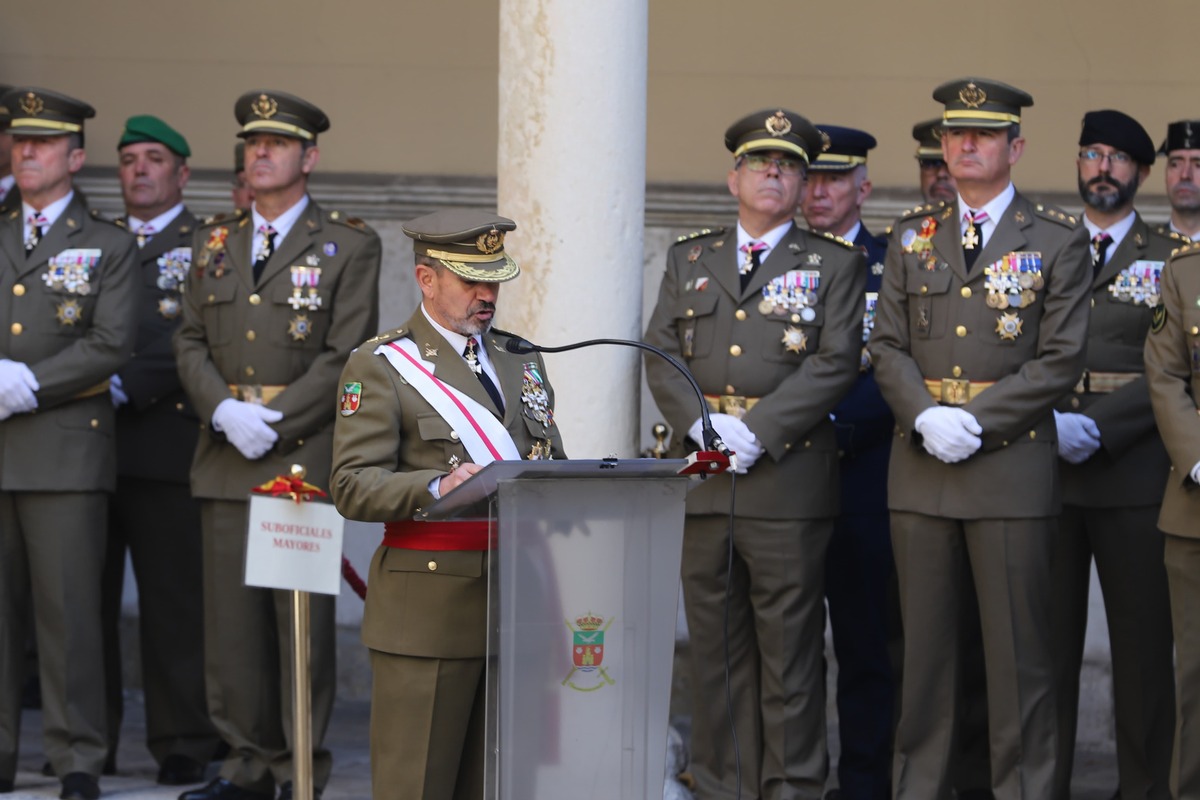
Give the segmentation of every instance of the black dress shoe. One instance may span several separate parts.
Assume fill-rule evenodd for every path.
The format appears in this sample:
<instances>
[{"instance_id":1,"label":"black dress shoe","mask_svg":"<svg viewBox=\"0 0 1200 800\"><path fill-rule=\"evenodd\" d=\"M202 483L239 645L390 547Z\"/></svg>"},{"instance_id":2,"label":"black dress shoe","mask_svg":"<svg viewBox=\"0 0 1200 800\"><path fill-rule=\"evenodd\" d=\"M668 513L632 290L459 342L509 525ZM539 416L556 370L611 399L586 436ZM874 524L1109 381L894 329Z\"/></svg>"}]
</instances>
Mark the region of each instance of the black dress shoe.
<instances>
[{"instance_id":1,"label":"black dress shoe","mask_svg":"<svg viewBox=\"0 0 1200 800\"><path fill-rule=\"evenodd\" d=\"M60 794L61 800L96 800L101 796L97 778L82 772L73 772L67 774L62 781L62 790Z\"/></svg>"},{"instance_id":2,"label":"black dress shoe","mask_svg":"<svg viewBox=\"0 0 1200 800\"><path fill-rule=\"evenodd\" d=\"M279 791L278 800L293 800L293 782L287 781L280 784ZM321 790L314 788L313 794L314 800L320 800L321 796Z\"/></svg>"},{"instance_id":3,"label":"black dress shoe","mask_svg":"<svg viewBox=\"0 0 1200 800\"><path fill-rule=\"evenodd\" d=\"M171 786L178 786L196 784L203 782L207 765L185 755L179 754L170 754L164 760L157 775L157 784Z\"/></svg>"},{"instance_id":4,"label":"black dress shoe","mask_svg":"<svg viewBox=\"0 0 1200 800\"><path fill-rule=\"evenodd\" d=\"M225 779L218 777L199 789L184 792L179 796L179 800L272 800L272 794L256 792L244 789Z\"/></svg>"}]
</instances>

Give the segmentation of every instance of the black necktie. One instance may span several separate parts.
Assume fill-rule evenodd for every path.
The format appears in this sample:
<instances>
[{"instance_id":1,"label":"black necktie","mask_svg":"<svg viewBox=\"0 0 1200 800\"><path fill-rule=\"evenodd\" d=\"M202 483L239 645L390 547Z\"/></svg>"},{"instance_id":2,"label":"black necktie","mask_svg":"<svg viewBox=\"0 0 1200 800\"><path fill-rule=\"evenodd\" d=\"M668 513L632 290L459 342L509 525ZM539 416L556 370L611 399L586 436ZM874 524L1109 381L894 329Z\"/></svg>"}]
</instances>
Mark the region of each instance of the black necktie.
<instances>
[{"instance_id":1,"label":"black necktie","mask_svg":"<svg viewBox=\"0 0 1200 800\"><path fill-rule=\"evenodd\" d=\"M253 278L256 284L259 280L264 268L274 251L275 240L277 233L273 227L268 224L259 228L259 232L263 237L261 246L257 254L253 267Z\"/></svg>"},{"instance_id":2,"label":"black necktie","mask_svg":"<svg viewBox=\"0 0 1200 800\"><path fill-rule=\"evenodd\" d=\"M1113 241L1112 237L1106 232L1101 232L1092 238L1091 242L1093 253L1093 271L1095 277L1102 269L1105 263L1106 254Z\"/></svg>"},{"instance_id":3,"label":"black necktie","mask_svg":"<svg viewBox=\"0 0 1200 800\"><path fill-rule=\"evenodd\" d=\"M467 343L462 354L471 370L475 374L500 413L504 414L504 405L502 397L495 384L483 369L476 354L477 340L473 337L468 337Z\"/></svg>"}]
</instances>

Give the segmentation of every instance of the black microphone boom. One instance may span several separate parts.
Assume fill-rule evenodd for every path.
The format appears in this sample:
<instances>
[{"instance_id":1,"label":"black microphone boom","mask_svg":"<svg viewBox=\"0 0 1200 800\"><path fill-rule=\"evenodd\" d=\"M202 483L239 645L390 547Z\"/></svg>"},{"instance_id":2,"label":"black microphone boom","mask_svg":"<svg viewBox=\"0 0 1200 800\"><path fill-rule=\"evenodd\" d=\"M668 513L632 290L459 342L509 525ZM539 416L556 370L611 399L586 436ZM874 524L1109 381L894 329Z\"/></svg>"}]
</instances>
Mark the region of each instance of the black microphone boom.
<instances>
[{"instance_id":1,"label":"black microphone boom","mask_svg":"<svg viewBox=\"0 0 1200 800\"><path fill-rule=\"evenodd\" d=\"M536 345L523 338L508 334L512 337L505 342L506 351L516 354L527 354L532 352L551 353L559 353L597 345L614 345L632 347L653 353L668 362L686 378L692 387L698 400L701 413L703 442L700 443L704 449L717 452L729 459L736 469L735 454L731 452L712 426L708 404L701 389L688 369L678 360L664 350L637 340L611 339L596 339L555 347Z\"/></svg>"}]
</instances>

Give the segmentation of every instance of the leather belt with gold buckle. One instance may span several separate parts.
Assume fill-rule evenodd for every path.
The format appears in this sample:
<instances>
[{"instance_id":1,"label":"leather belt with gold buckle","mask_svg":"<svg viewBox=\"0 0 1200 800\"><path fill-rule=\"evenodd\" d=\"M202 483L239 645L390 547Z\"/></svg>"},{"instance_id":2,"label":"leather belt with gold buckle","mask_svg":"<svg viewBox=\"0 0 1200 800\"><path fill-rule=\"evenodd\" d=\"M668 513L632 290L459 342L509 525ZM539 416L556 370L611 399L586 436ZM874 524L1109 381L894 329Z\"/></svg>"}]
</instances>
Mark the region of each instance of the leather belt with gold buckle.
<instances>
[{"instance_id":1,"label":"leather belt with gold buckle","mask_svg":"<svg viewBox=\"0 0 1200 800\"><path fill-rule=\"evenodd\" d=\"M1085 370L1073 391L1078 394L1091 393L1111 393L1142 377L1142 373L1097 372Z\"/></svg>"},{"instance_id":2,"label":"leather belt with gold buckle","mask_svg":"<svg viewBox=\"0 0 1200 800\"><path fill-rule=\"evenodd\" d=\"M749 397L734 395L704 395L711 411L718 413L724 413L734 417L740 419L751 409L756 405L760 398Z\"/></svg>"},{"instance_id":3,"label":"leather belt with gold buckle","mask_svg":"<svg viewBox=\"0 0 1200 800\"><path fill-rule=\"evenodd\" d=\"M958 378L947 378L943 379L925 379L925 384L933 399L944 405L955 406L963 406L980 394L986 389L994 385L995 381L981 382Z\"/></svg>"}]
</instances>

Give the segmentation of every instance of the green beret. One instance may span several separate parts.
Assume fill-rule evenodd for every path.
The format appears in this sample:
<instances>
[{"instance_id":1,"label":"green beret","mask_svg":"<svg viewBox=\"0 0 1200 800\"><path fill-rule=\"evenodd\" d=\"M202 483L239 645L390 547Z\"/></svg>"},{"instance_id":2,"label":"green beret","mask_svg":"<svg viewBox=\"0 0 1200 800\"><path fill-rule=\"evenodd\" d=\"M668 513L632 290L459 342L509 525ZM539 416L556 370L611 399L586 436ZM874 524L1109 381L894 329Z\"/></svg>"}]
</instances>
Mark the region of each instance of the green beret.
<instances>
[{"instance_id":1,"label":"green beret","mask_svg":"<svg viewBox=\"0 0 1200 800\"><path fill-rule=\"evenodd\" d=\"M118 150L130 144L146 142L161 143L178 156L185 158L190 157L191 153L189 145L183 136L159 118L149 115L139 115L128 118L118 144Z\"/></svg>"}]
</instances>

